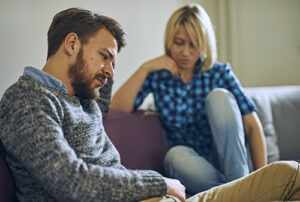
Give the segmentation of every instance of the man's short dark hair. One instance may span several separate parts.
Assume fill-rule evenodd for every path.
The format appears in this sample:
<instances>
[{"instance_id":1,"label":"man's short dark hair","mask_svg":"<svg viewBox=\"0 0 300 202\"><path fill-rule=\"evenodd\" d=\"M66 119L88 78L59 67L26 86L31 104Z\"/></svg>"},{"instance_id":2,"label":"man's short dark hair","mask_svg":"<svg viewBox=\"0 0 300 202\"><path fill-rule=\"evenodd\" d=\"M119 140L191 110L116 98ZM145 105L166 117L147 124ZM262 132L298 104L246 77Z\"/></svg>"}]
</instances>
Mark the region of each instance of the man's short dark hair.
<instances>
[{"instance_id":1,"label":"man's short dark hair","mask_svg":"<svg viewBox=\"0 0 300 202\"><path fill-rule=\"evenodd\" d=\"M76 33L78 35L79 39L83 44L87 43L89 38L94 34L101 28L104 27L110 31L117 41L118 45L118 53L125 45L124 32L121 27L119 23L113 19L109 17L97 14L85 9L77 8L70 8L60 12L55 15L48 31L48 50L47 59L57 52L57 51L67 35L72 32Z\"/></svg>"}]
</instances>

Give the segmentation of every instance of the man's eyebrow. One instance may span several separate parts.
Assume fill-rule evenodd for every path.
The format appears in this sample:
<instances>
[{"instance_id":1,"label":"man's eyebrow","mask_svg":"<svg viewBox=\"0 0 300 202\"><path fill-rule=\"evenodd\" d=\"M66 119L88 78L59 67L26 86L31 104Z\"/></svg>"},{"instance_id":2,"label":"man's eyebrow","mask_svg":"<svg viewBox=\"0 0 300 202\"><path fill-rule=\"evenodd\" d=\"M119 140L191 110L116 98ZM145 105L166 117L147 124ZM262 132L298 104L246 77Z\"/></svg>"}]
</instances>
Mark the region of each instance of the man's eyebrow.
<instances>
[{"instance_id":1,"label":"man's eyebrow","mask_svg":"<svg viewBox=\"0 0 300 202\"><path fill-rule=\"evenodd\" d=\"M109 53L109 57L115 59L115 57L110 50L111 49L102 48L101 50L107 53L108 55ZM115 62L113 62L112 66L113 64L113 68L115 68Z\"/></svg>"},{"instance_id":2,"label":"man's eyebrow","mask_svg":"<svg viewBox=\"0 0 300 202\"><path fill-rule=\"evenodd\" d=\"M107 52L105 53L108 53L110 58L114 58L114 55L111 53L113 52L108 49L104 48L100 50Z\"/></svg>"}]
</instances>

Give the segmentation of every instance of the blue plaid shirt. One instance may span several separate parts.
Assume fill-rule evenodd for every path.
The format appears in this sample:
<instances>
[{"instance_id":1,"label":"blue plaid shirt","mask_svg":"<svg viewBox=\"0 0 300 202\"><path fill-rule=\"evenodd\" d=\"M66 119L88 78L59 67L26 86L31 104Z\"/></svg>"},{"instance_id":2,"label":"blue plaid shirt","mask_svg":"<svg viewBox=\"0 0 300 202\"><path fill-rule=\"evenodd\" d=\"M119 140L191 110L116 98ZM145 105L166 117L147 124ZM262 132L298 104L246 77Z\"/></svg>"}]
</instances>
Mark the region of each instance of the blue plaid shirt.
<instances>
[{"instance_id":1,"label":"blue plaid shirt","mask_svg":"<svg viewBox=\"0 0 300 202\"><path fill-rule=\"evenodd\" d=\"M178 77L173 77L169 71L163 70L151 73L148 74L136 98L134 105L134 110L136 110L142 103L145 97L151 92L153 93L156 109L159 115L162 124L166 132L169 147L177 145L185 145L191 147L202 156L206 157L209 155L212 136L205 109L205 99L209 92L216 88L224 88L230 91L235 97L242 115L248 114L256 110L256 108L252 100L246 96L239 81L233 72L229 63L223 64L219 63L215 63L211 69L201 73L202 64L199 59L196 66L193 78L186 84Z\"/></svg>"}]
</instances>

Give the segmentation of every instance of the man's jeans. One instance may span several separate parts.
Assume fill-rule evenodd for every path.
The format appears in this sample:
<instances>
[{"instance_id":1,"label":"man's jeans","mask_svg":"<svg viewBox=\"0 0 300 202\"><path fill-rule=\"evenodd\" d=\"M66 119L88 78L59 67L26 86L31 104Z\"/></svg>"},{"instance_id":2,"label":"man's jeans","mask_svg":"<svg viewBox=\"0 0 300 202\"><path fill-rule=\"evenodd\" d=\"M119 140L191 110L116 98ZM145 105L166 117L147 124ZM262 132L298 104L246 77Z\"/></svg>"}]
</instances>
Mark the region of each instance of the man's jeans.
<instances>
[{"instance_id":1,"label":"man's jeans","mask_svg":"<svg viewBox=\"0 0 300 202\"><path fill-rule=\"evenodd\" d=\"M212 134L212 140L213 142L210 159L206 159L196 153L192 148L182 145L176 146L172 148L167 152L164 163L166 173L169 177L179 179L182 184L186 186L188 192L194 194L242 177L250 173L249 172L247 157L247 152L245 144L245 137L242 119L240 111L234 96L227 90L218 88L208 94L205 105L210 126Z\"/></svg>"},{"instance_id":2,"label":"man's jeans","mask_svg":"<svg viewBox=\"0 0 300 202\"><path fill-rule=\"evenodd\" d=\"M251 173L250 175L244 177L222 185L197 194L185 201L189 202L237 202L251 202L280 201L300 201L300 176L299 163L292 161L280 161L268 165ZM180 201L174 197L164 196L166 197L159 197L146 200L145 202L175 202Z\"/></svg>"}]
</instances>

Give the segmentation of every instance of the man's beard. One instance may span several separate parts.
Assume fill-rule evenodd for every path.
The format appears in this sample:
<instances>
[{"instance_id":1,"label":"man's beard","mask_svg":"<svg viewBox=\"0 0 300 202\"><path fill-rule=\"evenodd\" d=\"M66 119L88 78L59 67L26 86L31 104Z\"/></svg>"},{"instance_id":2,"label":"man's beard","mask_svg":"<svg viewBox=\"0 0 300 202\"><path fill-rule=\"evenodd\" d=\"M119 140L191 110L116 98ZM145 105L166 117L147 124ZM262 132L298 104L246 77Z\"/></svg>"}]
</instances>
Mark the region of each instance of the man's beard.
<instances>
[{"instance_id":1,"label":"man's beard","mask_svg":"<svg viewBox=\"0 0 300 202\"><path fill-rule=\"evenodd\" d=\"M102 74L97 74L94 76L90 74L87 65L84 63L83 58L83 52L82 47L77 55L77 59L74 65L72 65L69 69L68 74L71 79L71 85L73 88L76 96L86 99L93 99L93 100L99 97L100 96L98 88L92 88L91 84L92 84L93 81L99 77L100 77L104 80L107 78Z\"/></svg>"}]
</instances>

